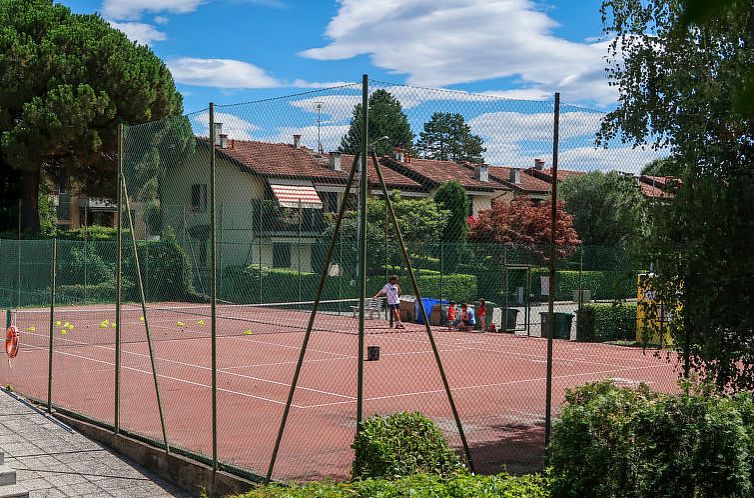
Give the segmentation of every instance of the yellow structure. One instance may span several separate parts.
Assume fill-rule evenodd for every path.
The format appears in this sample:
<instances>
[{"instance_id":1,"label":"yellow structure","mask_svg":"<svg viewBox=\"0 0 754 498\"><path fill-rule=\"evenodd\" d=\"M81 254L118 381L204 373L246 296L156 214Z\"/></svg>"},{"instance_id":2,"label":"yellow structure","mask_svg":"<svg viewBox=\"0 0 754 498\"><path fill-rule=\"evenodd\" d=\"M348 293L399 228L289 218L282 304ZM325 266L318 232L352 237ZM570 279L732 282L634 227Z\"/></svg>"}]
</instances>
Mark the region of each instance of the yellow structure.
<instances>
[{"instance_id":1,"label":"yellow structure","mask_svg":"<svg viewBox=\"0 0 754 498\"><path fill-rule=\"evenodd\" d=\"M673 344L669 325L674 317L671 310L666 309L665 305L657 298L656 283L656 277L654 273L648 274L639 274L637 281L637 331L636 338L638 342L643 342L646 334L648 343L665 347Z\"/></svg>"}]
</instances>

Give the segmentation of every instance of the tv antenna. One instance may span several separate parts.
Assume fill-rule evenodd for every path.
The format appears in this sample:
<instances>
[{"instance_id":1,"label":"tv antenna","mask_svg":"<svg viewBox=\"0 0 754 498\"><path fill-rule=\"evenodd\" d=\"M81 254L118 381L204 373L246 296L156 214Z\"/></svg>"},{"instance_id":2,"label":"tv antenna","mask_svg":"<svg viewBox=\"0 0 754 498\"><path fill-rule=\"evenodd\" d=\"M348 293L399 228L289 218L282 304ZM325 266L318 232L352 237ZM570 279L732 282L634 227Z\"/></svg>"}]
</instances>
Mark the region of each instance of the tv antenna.
<instances>
[{"instance_id":1,"label":"tv antenna","mask_svg":"<svg viewBox=\"0 0 754 498\"><path fill-rule=\"evenodd\" d=\"M316 101L315 104L317 112L317 124L318 146L318 150L320 154L324 154L323 146L321 140L321 113L324 102L320 101Z\"/></svg>"}]
</instances>

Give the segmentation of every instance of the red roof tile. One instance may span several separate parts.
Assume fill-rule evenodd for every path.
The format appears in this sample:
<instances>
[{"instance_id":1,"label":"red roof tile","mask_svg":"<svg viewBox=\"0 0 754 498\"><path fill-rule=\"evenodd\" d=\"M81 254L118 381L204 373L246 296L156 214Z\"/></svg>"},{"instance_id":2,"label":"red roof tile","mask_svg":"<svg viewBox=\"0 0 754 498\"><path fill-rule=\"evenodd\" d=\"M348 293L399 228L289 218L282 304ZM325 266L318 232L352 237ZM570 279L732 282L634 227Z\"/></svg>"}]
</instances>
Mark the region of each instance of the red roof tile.
<instances>
[{"instance_id":1,"label":"red roof tile","mask_svg":"<svg viewBox=\"0 0 754 498\"><path fill-rule=\"evenodd\" d=\"M646 197L653 198L672 198L673 195L655 186L639 181L638 184L642 192Z\"/></svg>"},{"instance_id":2,"label":"red roof tile","mask_svg":"<svg viewBox=\"0 0 754 498\"><path fill-rule=\"evenodd\" d=\"M528 168L526 171L532 175L542 180L547 182L549 184L552 180L552 168L547 168L539 170L532 168ZM582 175L588 172L584 171L580 171L564 169L558 168L558 181L562 181L570 176L578 175Z\"/></svg>"},{"instance_id":3,"label":"red roof tile","mask_svg":"<svg viewBox=\"0 0 754 498\"><path fill-rule=\"evenodd\" d=\"M402 162L389 157L382 157L381 163L402 174L422 183L428 184L432 187L455 179L464 187L468 189L483 190L489 191L504 188L499 182L495 181L482 182L474 178L473 167L468 167L452 161L421 159L412 157Z\"/></svg>"},{"instance_id":4,"label":"red roof tile","mask_svg":"<svg viewBox=\"0 0 754 498\"><path fill-rule=\"evenodd\" d=\"M537 178L529 173L528 170L520 170L519 184L511 181L511 172L513 168L501 166L489 166L489 172L490 176L498 180L515 189L530 192L542 193L549 192L550 188L549 182Z\"/></svg>"},{"instance_id":5,"label":"red roof tile","mask_svg":"<svg viewBox=\"0 0 754 498\"><path fill-rule=\"evenodd\" d=\"M227 149L216 148L217 152L234 160L253 172L264 176L293 178L326 179L337 181L345 181L347 173L340 171L334 171L316 160L307 149L295 148L291 145L282 143L272 143L252 141L231 140Z\"/></svg>"},{"instance_id":6,"label":"red roof tile","mask_svg":"<svg viewBox=\"0 0 754 498\"><path fill-rule=\"evenodd\" d=\"M382 166L381 171L387 187L395 189L396 188L401 189L406 188L416 190L421 189L421 184L401 174L390 168ZM368 162L367 170L368 180L370 186L379 188L379 179L373 165L371 157ZM341 154L341 162L343 170L348 173L354 159L354 155Z\"/></svg>"}]
</instances>

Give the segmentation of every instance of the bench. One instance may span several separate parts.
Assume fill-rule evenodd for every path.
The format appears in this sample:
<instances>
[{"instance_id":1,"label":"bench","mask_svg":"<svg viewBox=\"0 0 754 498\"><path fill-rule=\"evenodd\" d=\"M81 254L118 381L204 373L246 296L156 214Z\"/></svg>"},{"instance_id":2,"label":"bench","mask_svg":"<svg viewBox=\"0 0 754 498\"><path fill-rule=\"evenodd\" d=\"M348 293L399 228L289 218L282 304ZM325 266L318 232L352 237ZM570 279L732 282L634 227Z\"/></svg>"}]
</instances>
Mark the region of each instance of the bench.
<instances>
[{"instance_id":1,"label":"bench","mask_svg":"<svg viewBox=\"0 0 754 498\"><path fill-rule=\"evenodd\" d=\"M376 298L365 298L364 300L365 318L372 319L376 317L379 317L382 310L382 299ZM352 314L353 318L354 317L358 316L359 310L359 306L351 306Z\"/></svg>"}]
</instances>

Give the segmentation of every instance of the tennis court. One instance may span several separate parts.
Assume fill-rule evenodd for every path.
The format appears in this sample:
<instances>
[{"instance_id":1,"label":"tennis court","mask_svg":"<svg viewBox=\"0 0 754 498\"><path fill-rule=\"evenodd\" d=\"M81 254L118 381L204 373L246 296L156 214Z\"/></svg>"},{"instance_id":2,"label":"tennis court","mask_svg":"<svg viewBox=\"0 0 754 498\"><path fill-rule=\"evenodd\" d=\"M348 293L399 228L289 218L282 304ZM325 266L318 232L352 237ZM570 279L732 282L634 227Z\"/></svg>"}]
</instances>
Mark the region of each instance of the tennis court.
<instances>
[{"instance_id":1,"label":"tennis court","mask_svg":"<svg viewBox=\"0 0 754 498\"><path fill-rule=\"evenodd\" d=\"M469 333L433 327L434 333L478 471L525 471L540 467L542 458L547 340L511 334ZM309 314L306 303L285 306L231 305L218 307L218 452L220 460L262 475L267 470ZM358 320L351 315L349 301L324 303L324 312L317 316L273 477L280 479L313 479L321 476L346 477L349 471L355 426ZM150 303L147 317L153 337L169 444L206 455L212 454L210 321L208 306L188 303ZM114 307L57 307L55 315L52 394L53 404L113 425L114 416L115 350ZM461 446L426 332L422 325L408 324L405 330L392 330L384 319L367 320L366 346L380 346L380 360L365 362L365 415L419 410L438 422L453 444ZM674 364L636 348L555 340L553 370L553 405L557 414L566 388L610 377L625 385L645 382L661 392L676 389ZM120 422L123 429L159 440L162 436L141 307L123 305ZM22 394L42 400L47 399L49 310L24 310L15 313L15 322L21 331L21 351L10 367L5 361L0 368L0 378Z\"/></svg>"}]
</instances>

